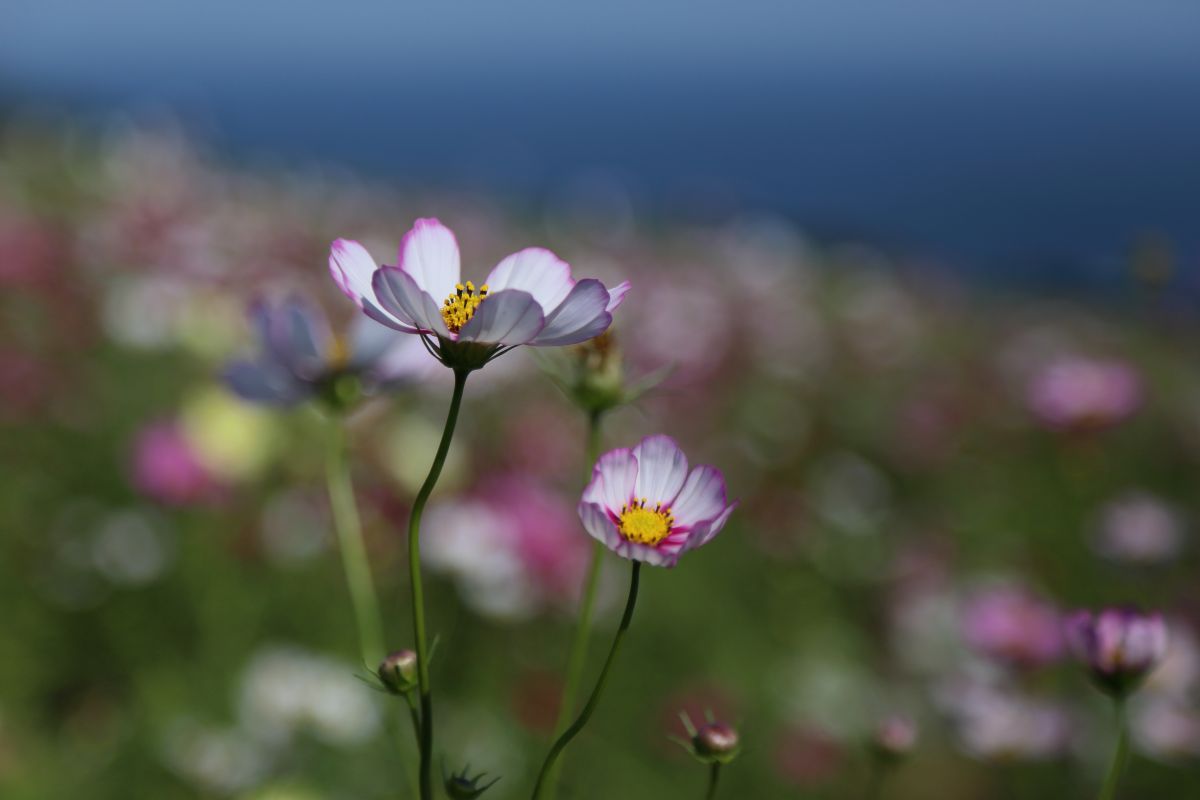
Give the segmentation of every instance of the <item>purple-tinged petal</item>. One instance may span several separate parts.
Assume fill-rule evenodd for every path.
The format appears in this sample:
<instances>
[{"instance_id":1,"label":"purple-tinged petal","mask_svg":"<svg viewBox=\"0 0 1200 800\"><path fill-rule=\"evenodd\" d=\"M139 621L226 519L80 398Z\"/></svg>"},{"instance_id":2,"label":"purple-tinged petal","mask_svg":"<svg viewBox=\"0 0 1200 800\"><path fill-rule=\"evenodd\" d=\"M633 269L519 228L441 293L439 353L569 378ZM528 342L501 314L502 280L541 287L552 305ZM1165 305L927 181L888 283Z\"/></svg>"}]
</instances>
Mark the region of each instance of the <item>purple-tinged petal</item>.
<instances>
[{"instance_id":1,"label":"purple-tinged petal","mask_svg":"<svg viewBox=\"0 0 1200 800\"><path fill-rule=\"evenodd\" d=\"M399 268L411 276L417 287L435 299L435 305L453 292L460 279L460 254L455 235L435 218L424 218L416 220L412 229L404 236L399 249Z\"/></svg>"},{"instance_id":2,"label":"purple-tinged petal","mask_svg":"<svg viewBox=\"0 0 1200 800\"><path fill-rule=\"evenodd\" d=\"M606 453L599 458L593 470L592 478L582 495L584 502L598 504L614 518L618 517L623 507L627 506L633 498L639 468L638 463L629 448L619 448Z\"/></svg>"},{"instance_id":3,"label":"purple-tinged petal","mask_svg":"<svg viewBox=\"0 0 1200 800\"><path fill-rule=\"evenodd\" d=\"M620 306L631 287L631 283L627 280L622 282L608 291L609 297L605 310L611 314Z\"/></svg>"},{"instance_id":4,"label":"purple-tinged petal","mask_svg":"<svg viewBox=\"0 0 1200 800\"><path fill-rule=\"evenodd\" d=\"M271 329L273 349L300 377L314 379L325 369L327 360L331 354L334 339L327 320L321 310L298 295L291 295L284 301L273 316Z\"/></svg>"},{"instance_id":5,"label":"purple-tinged petal","mask_svg":"<svg viewBox=\"0 0 1200 800\"><path fill-rule=\"evenodd\" d=\"M376 271L373 281L375 295L384 311L406 325L412 325L417 332L433 333L448 339L453 338L442 319L438 306L431 295L420 288L410 274L401 269L386 266Z\"/></svg>"},{"instance_id":6,"label":"purple-tinged petal","mask_svg":"<svg viewBox=\"0 0 1200 800\"><path fill-rule=\"evenodd\" d=\"M332 244L329 260L329 269L334 282L343 293L362 309L364 298L373 298L372 278L378 266L365 247L356 241L337 238Z\"/></svg>"},{"instance_id":7,"label":"purple-tinged petal","mask_svg":"<svg viewBox=\"0 0 1200 800\"><path fill-rule=\"evenodd\" d=\"M1093 667L1107 673L1112 673L1120 668L1124 643L1129 624L1128 613L1122 609L1106 609L1097 616L1093 624L1094 638Z\"/></svg>"},{"instance_id":8,"label":"purple-tinged petal","mask_svg":"<svg viewBox=\"0 0 1200 800\"><path fill-rule=\"evenodd\" d=\"M692 470L671 507L672 514L677 528L691 528L699 523L714 519L727 507L726 487L722 474L713 467L705 465Z\"/></svg>"},{"instance_id":9,"label":"purple-tinged petal","mask_svg":"<svg viewBox=\"0 0 1200 800\"><path fill-rule=\"evenodd\" d=\"M692 530L691 535L683 548L684 552L698 548L708 543L723 529L731 514L738 505L736 501L729 505L714 519L698 523Z\"/></svg>"},{"instance_id":10,"label":"purple-tinged petal","mask_svg":"<svg viewBox=\"0 0 1200 800\"><path fill-rule=\"evenodd\" d=\"M1121 664L1124 668L1134 670L1147 670L1159 662L1165 655L1167 644L1166 626L1159 614L1135 617L1129 621L1121 652Z\"/></svg>"},{"instance_id":11,"label":"purple-tinged petal","mask_svg":"<svg viewBox=\"0 0 1200 800\"><path fill-rule=\"evenodd\" d=\"M1094 660L1095 642L1092 612L1085 610L1081 610L1070 613L1065 619L1063 625L1064 638L1073 656L1078 660L1085 663L1090 663Z\"/></svg>"},{"instance_id":12,"label":"purple-tinged petal","mask_svg":"<svg viewBox=\"0 0 1200 800\"><path fill-rule=\"evenodd\" d=\"M368 369L392 347L402 341L412 342L422 349L420 342L410 337L398 336L394 330L366 316L357 316L351 324L349 335L349 355L348 366L357 369Z\"/></svg>"},{"instance_id":13,"label":"purple-tinged petal","mask_svg":"<svg viewBox=\"0 0 1200 800\"><path fill-rule=\"evenodd\" d=\"M611 323L611 315L605 309L609 296L607 291L600 282L594 279L585 279L576 283L564 300L547 316L545 327L530 344L541 346L556 346L576 344L589 340L603 333Z\"/></svg>"},{"instance_id":14,"label":"purple-tinged petal","mask_svg":"<svg viewBox=\"0 0 1200 800\"><path fill-rule=\"evenodd\" d=\"M533 296L526 292L510 289L489 295L478 307L472 317L461 329L458 336L459 341L472 341L491 344L514 345L525 344L534 338L545 324L542 308Z\"/></svg>"},{"instance_id":15,"label":"purple-tinged petal","mask_svg":"<svg viewBox=\"0 0 1200 800\"><path fill-rule=\"evenodd\" d=\"M484 282L493 294L508 289L524 291L533 296L547 316L562 303L574 285L569 265L549 250L542 248L527 248L504 258L489 274Z\"/></svg>"},{"instance_id":16,"label":"purple-tinged petal","mask_svg":"<svg viewBox=\"0 0 1200 800\"><path fill-rule=\"evenodd\" d=\"M670 506L680 492L688 475L688 459L672 438L661 434L645 437L633 450L633 456L638 460L638 472L635 492L637 497L645 500L648 506L660 504L665 507Z\"/></svg>"},{"instance_id":17,"label":"purple-tinged petal","mask_svg":"<svg viewBox=\"0 0 1200 800\"><path fill-rule=\"evenodd\" d=\"M222 376L225 383L233 392L246 401L268 405L287 406L298 404L312 395L313 387L298 379L281 365L270 362L257 362L238 360L227 365Z\"/></svg>"},{"instance_id":18,"label":"purple-tinged petal","mask_svg":"<svg viewBox=\"0 0 1200 800\"><path fill-rule=\"evenodd\" d=\"M586 532L595 539L610 549L616 551L619 545L624 541L618 532L618 528L604 508L599 505L585 500L580 502L578 506L578 513Z\"/></svg>"}]
</instances>

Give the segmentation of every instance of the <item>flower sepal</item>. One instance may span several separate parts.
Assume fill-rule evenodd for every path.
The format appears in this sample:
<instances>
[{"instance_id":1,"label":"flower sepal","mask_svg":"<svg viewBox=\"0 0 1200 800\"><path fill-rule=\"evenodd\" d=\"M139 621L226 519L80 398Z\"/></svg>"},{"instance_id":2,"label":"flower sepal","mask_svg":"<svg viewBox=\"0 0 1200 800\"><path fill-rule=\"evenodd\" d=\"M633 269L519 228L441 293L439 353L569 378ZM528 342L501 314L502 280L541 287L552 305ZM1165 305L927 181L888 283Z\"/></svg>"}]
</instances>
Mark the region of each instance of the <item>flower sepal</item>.
<instances>
[{"instance_id":1,"label":"flower sepal","mask_svg":"<svg viewBox=\"0 0 1200 800\"><path fill-rule=\"evenodd\" d=\"M438 337L438 344L431 349L436 358L447 367L458 372L470 372L480 369L507 350L501 345L471 341L459 341Z\"/></svg>"},{"instance_id":2,"label":"flower sepal","mask_svg":"<svg viewBox=\"0 0 1200 800\"><path fill-rule=\"evenodd\" d=\"M418 675L418 658L415 652L408 649L391 652L380 664L377 670L377 675L384 688L391 694L400 695L407 695L416 688Z\"/></svg>"},{"instance_id":3,"label":"flower sepal","mask_svg":"<svg viewBox=\"0 0 1200 800\"><path fill-rule=\"evenodd\" d=\"M486 776L487 772L481 772L474 776L469 776L470 768L468 763L461 772L445 776L443 767L443 783L446 794L452 800L474 800L482 795L500 780L499 776L486 783L480 783Z\"/></svg>"}]
</instances>

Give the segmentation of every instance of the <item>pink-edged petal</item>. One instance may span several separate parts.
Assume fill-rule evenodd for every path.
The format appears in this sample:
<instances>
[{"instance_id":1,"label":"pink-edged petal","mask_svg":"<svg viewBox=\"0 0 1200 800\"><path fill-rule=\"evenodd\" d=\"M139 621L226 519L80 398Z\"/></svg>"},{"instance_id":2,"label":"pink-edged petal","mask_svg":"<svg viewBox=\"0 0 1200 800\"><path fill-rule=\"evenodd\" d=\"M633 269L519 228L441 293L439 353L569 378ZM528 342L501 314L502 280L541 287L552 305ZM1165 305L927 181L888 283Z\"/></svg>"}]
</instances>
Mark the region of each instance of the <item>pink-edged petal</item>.
<instances>
[{"instance_id":1,"label":"pink-edged petal","mask_svg":"<svg viewBox=\"0 0 1200 800\"><path fill-rule=\"evenodd\" d=\"M690 529L699 523L715 518L727 507L726 488L722 473L713 467L705 465L692 470L674 502L671 509L676 527Z\"/></svg>"},{"instance_id":2,"label":"pink-edged petal","mask_svg":"<svg viewBox=\"0 0 1200 800\"><path fill-rule=\"evenodd\" d=\"M399 267L415 281L417 287L435 299L435 305L453 292L460 279L461 264L458 244L452 231L434 218L416 219L411 230L403 237L399 250Z\"/></svg>"},{"instance_id":3,"label":"pink-edged petal","mask_svg":"<svg viewBox=\"0 0 1200 800\"><path fill-rule=\"evenodd\" d=\"M605 310L611 314L620 306L631 287L630 281L624 281L608 291L609 297Z\"/></svg>"},{"instance_id":4,"label":"pink-edged petal","mask_svg":"<svg viewBox=\"0 0 1200 800\"><path fill-rule=\"evenodd\" d=\"M558 307L547 316L545 327L530 344L541 346L557 346L575 344L586 341L599 335L611 325L611 315L606 310L609 294L602 284L593 278L578 281Z\"/></svg>"},{"instance_id":5,"label":"pink-edged petal","mask_svg":"<svg viewBox=\"0 0 1200 800\"><path fill-rule=\"evenodd\" d=\"M533 296L524 291L506 290L488 296L478 307L472 317L459 331L458 340L509 345L517 345L529 342L541 331L545 323L542 308Z\"/></svg>"},{"instance_id":6,"label":"pink-edged petal","mask_svg":"<svg viewBox=\"0 0 1200 800\"><path fill-rule=\"evenodd\" d=\"M430 332L446 338L451 338L435 301L428 293L419 288L413 277L403 270L393 267L383 267L376 271L373 281L374 294L382 309L404 325L411 325L417 332Z\"/></svg>"},{"instance_id":7,"label":"pink-edged petal","mask_svg":"<svg viewBox=\"0 0 1200 800\"><path fill-rule=\"evenodd\" d=\"M620 535L616 525L604 508L597 504L585 501L579 502L578 511L582 523L587 533L610 549L615 551L624 540Z\"/></svg>"},{"instance_id":8,"label":"pink-edged petal","mask_svg":"<svg viewBox=\"0 0 1200 800\"><path fill-rule=\"evenodd\" d=\"M582 495L584 502L598 504L614 517L618 516L624 506L628 505L633 498L639 469L638 464L630 449L620 448L606 453L599 458L593 470L592 478Z\"/></svg>"},{"instance_id":9,"label":"pink-edged petal","mask_svg":"<svg viewBox=\"0 0 1200 800\"><path fill-rule=\"evenodd\" d=\"M692 529L691 534L683 547L682 552L693 550L706 544L710 541L722 530L738 503L736 501L729 505L714 519L699 523Z\"/></svg>"},{"instance_id":10,"label":"pink-edged petal","mask_svg":"<svg viewBox=\"0 0 1200 800\"><path fill-rule=\"evenodd\" d=\"M356 241L337 238L332 244L329 259L329 269L334 282L342 292L362 309L364 298L373 298L372 278L378 266L365 247Z\"/></svg>"},{"instance_id":11,"label":"pink-edged petal","mask_svg":"<svg viewBox=\"0 0 1200 800\"><path fill-rule=\"evenodd\" d=\"M632 451L638 462L638 471L635 491L638 498L643 499L651 506L658 504L669 507L682 488L688 473L688 459L672 438L661 434L644 438Z\"/></svg>"},{"instance_id":12,"label":"pink-edged petal","mask_svg":"<svg viewBox=\"0 0 1200 800\"><path fill-rule=\"evenodd\" d=\"M527 248L504 258L489 274L484 282L493 294L510 288L530 293L541 306L544 314L548 315L563 302L574 285L569 265L546 248Z\"/></svg>"},{"instance_id":13,"label":"pink-edged petal","mask_svg":"<svg viewBox=\"0 0 1200 800\"><path fill-rule=\"evenodd\" d=\"M631 560L640 561L653 566L674 567L679 559L679 551L674 551L671 547L664 548L661 544L656 547L636 543L620 538L618 545L613 550L620 556Z\"/></svg>"}]
</instances>

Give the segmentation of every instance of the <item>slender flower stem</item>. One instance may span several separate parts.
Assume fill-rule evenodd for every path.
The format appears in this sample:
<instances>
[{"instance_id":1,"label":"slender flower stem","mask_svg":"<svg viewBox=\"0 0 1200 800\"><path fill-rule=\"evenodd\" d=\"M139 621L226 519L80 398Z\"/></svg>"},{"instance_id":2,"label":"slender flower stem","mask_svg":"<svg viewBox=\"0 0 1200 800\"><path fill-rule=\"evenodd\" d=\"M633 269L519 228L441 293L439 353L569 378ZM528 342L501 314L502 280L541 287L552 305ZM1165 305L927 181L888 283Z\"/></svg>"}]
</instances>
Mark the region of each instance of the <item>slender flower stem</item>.
<instances>
[{"instance_id":1,"label":"slender flower stem","mask_svg":"<svg viewBox=\"0 0 1200 800\"><path fill-rule=\"evenodd\" d=\"M596 684L578 717L553 744L540 770L532 796L534 800L543 800L546 781L565 747L586 725L598 704L624 636L630 625L636 603L639 584L641 562L633 561L632 566L629 592L624 612L607 658L603 666Z\"/></svg>"},{"instance_id":2,"label":"slender flower stem","mask_svg":"<svg viewBox=\"0 0 1200 800\"><path fill-rule=\"evenodd\" d=\"M719 778L721 763L714 761L711 765L707 790L705 796L707 800L714 800L716 796Z\"/></svg>"},{"instance_id":3,"label":"slender flower stem","mask_svg":"<svg viewBox=\"0 0 1200 800\"><path fill-rule=\"evenodd\" d=\"M433 730L432 706L426 638L423 591L421 577L419 531L424 508L440 476L454 432L469 371L456 369L453 393L442 437L429 472L413 503L408 526L410 583L411 583L413 621L418 659L418 683L420 695L420 734L418 743L420 752L419 782L421 800L433 800L432 782Z\"/></svg>"},{"instance_id":4,"label":"slender flower stem","mask_svg":"<svg viewBox=\"0 0 1200 800\"><path fill-rule=\"evenodd\" d=\"M349 473L345 432L340 419L333 419L329 426L329 448L327 458L327 482L334 523L357 627L361 656L365 667L371 669L384 657L384 650L380 608L363 541L360 521Z\"/></svg>"},{"instance_id":5,"label":"slender flower stem","mask_svg":"<svg viewBox=\"0 0 1200 800\"><path fill-rule=\"evenodd\" d=\"M564 732L575 711L575 702L578 694L590 638L595 600L605 549L602 543L598 541L593 543L590 565L587 571L578 619L569 652L562 695L554 731L556 738ZM592 412L588 419L587 442L585 450L584 483L588 482L599 451L602 412ZM551 771L546 780L545 797L549 800L555 798L562 765L560 760Z\"/></svg>"},{"instance_id":6,"label":"slender flower stem","mask_svg":"<svg viewBox=\"0 0 1200 800\"><path fill-rule=\"evenodd\" d=\"M1115 800L1117 792L1117 787L1129 754L1129 739L1128 728L1125 717L1125 704L1123 699L1116 699L1115 708L1118 731L1117 745L1107 775L1099 796L1099 800Z\"/></svg>"}]
</instances>

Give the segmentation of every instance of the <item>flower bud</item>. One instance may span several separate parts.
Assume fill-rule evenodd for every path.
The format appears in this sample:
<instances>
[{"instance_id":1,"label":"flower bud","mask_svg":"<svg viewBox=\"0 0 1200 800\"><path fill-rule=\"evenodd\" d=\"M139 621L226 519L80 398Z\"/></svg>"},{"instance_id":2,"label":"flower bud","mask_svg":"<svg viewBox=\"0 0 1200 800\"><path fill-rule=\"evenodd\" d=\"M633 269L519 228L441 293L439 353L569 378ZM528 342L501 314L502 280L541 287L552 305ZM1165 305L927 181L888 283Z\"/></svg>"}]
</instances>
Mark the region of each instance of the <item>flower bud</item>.
<instances>
[{"instance_id":1,"label":"flower bud","mask_svg":"<svg viewBox=\"0 0 1200 800\"><path fill-rule=\"evenodd\" d=\"M377 673L381 681L388 690L394 694L406 694L417 686L418 662L416 653L411 650L405 649L390 653L380 664Z\"/></svg>"},{"instance_id":2,"label":"flower bud","mask_svg":"<svg viewBox=\"0 0 1200 800\"><path fill-rule=\"evenodd\" d=\"M443 777L444 786L447 796L453 800L472 800L479 797L498 781L499 777L481 786L479 782L485 777L486 773L480 773L473 777L469 777L469 764L462 772L448 777Z\"/></svg>"},{"instance_id":3,"label":"flower bud","mask_svg":"<svg viewBox=\"0 0 1200 800\"><path fill-rule=\"evenodd\" d=\"M901 758L908 755L916 745L918 733L915 723L911 719L901 716L893 716L884 719L876 726L872 743L875 750L878 754L887 758Z\"/></svg>"},{"instance_id":4,"label":"flower bud","mask_svg":"<svg viewBox=\"0 0 1200 800\"><path fill-rule=\"evenodd\" d=\"M727 763L737 756L740 746L738 733L733 727L721 722L709 722L700 727L692 738L692 744L696 755L703 760L716 761L722 763Z\"/></svg>"},{"instance_id":5,"label":"flower bud","mask_svg":"<svg viewBox=\"0 0 1200 800\"><path fill-rule=\"evenodd\" d=\"M1160 613L1145 614L1132 608L1107 608L1095 614L1089 611L1077 611L1066 620L1066 637L1074 655L1089 671L1093 680L1101 690L1118 699L1123 698L1136 689L1148 673L1161 662L1167 651L1167 629Z\"/></svg>"}]
</instances>

